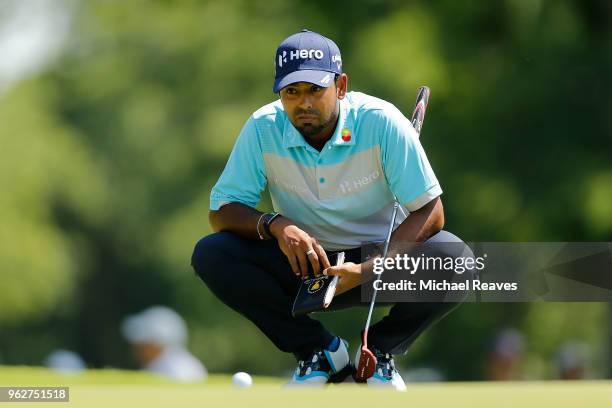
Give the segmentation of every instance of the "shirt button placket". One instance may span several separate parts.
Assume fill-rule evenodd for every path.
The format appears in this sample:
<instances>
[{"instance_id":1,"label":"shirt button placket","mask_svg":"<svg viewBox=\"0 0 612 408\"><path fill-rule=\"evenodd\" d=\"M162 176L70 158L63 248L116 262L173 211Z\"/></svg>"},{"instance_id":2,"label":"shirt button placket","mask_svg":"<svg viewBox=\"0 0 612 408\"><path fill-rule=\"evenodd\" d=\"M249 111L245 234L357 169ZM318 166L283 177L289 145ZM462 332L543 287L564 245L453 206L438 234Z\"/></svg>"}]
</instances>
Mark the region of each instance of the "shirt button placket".
<instances>
[{"instance_id":1,"label":"shirt button placket","mask_svg":"<svg viewBox=\"0 0 612 408\"><path fill-rule=\"evenodd\" d=\"M322 161L320 155L316 162L315 167L315 179L317 186L317 193L319 198L320 198L325 187L326 180L323 173L320 169L320 165Z\"/></svg>"}]
</instances>

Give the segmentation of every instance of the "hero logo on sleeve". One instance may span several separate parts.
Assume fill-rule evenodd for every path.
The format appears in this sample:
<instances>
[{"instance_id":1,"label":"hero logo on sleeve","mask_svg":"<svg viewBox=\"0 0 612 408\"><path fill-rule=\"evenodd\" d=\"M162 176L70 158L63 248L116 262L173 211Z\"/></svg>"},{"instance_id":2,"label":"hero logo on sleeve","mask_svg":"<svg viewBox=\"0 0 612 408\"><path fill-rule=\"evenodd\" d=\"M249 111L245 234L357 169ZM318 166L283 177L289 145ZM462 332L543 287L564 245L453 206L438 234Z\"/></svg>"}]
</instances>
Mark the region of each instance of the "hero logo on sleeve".
<instances>
[{"instance_id":1,"label":"hero logo on sleeve","mask_svg":"<svg viewBox=\"0 0 612 408\"><path fill-rule=\"evenodd\" d=\"M323 51L319 49L298 49L287 52L282 50L282 53L278 54L278 67L280 68L289 61L292 61L298 59L314 59L319 60L323 59L324 55Z\"/></svg>"}]
</instances>

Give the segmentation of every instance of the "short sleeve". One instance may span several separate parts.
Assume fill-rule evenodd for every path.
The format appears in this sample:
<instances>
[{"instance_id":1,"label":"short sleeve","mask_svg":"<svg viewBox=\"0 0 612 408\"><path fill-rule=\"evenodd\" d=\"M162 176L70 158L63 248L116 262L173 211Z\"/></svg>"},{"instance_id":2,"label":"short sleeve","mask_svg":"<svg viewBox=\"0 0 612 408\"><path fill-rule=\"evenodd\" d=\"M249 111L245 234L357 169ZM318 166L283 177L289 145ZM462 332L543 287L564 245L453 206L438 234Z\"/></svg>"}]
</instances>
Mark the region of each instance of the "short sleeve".
<instances>
[{"instance_id":1,"label":"short sleeve","mask_svg":"<svg viewBox=\"0 0 612 408\"><path fill-rule=\"evenodd\" d=\"M265 188L267 181L264 163L255 120L251 116L242 129L230 155L227 163L219 179L211 191L210 202L210 210L217 210L225 204L232 202L238 202L254 208L260 201L262 192Z\"/></svg>"},{"instance_id":2,"label":"short sleeve","mask_svg":"<svg viewBox=\"0 0 612 408\"><path fill-rule=\"evenodd\" d=\"M390 188L399 201L403 205L410 211L415 211L442 194L442 190L419 140L417 133L408 119L398 110L394 108L386 112L379 111L378 116L383 130L381 134L381 159L385 175Z\"/></svg>"}]
</instances>

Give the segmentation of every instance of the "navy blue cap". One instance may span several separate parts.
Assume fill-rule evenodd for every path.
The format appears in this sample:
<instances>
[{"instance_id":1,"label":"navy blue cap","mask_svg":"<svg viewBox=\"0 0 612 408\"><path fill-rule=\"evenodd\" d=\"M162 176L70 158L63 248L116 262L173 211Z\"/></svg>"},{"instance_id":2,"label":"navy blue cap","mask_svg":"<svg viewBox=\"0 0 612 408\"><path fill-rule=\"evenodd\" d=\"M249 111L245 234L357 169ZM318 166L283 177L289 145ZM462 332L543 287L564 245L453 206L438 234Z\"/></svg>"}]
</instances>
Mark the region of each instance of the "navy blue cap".
<instances>
[{"instance_id":1,"label":"navy blue cap","mask_svg":"<svg viewBox=\"0 0 612 408\"><path fill-rule=\"evenodd\" d=\"M342 73L342 62L339 48L333 41L317 33L305 29L288 37L281 43L276 52L275 69L276 74L272 92L277 93L287 85L297 82L309 82L324 87L328 87L333 83L334 75Z\"/></svg>"}]
</instances>

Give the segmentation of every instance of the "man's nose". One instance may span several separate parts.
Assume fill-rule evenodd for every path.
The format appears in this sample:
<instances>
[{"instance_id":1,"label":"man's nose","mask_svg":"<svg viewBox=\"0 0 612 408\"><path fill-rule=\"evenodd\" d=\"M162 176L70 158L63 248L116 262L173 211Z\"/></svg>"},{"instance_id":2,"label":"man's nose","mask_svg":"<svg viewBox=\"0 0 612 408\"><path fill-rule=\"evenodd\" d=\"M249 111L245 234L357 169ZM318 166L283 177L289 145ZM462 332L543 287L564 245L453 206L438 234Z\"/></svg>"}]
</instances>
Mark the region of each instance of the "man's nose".
<instances>
[{"instance_id":1,"label":"man's nose","mask_svg":"<svg viewBox=\"0 0 612 408\"><path fill-rule=\"evenodd\" d=\"M304 109L308 109L312 108L313 104L313 95L309 94L310 93L305 93L300 103L300 107Z\"/></svg>"}]
</instances>

